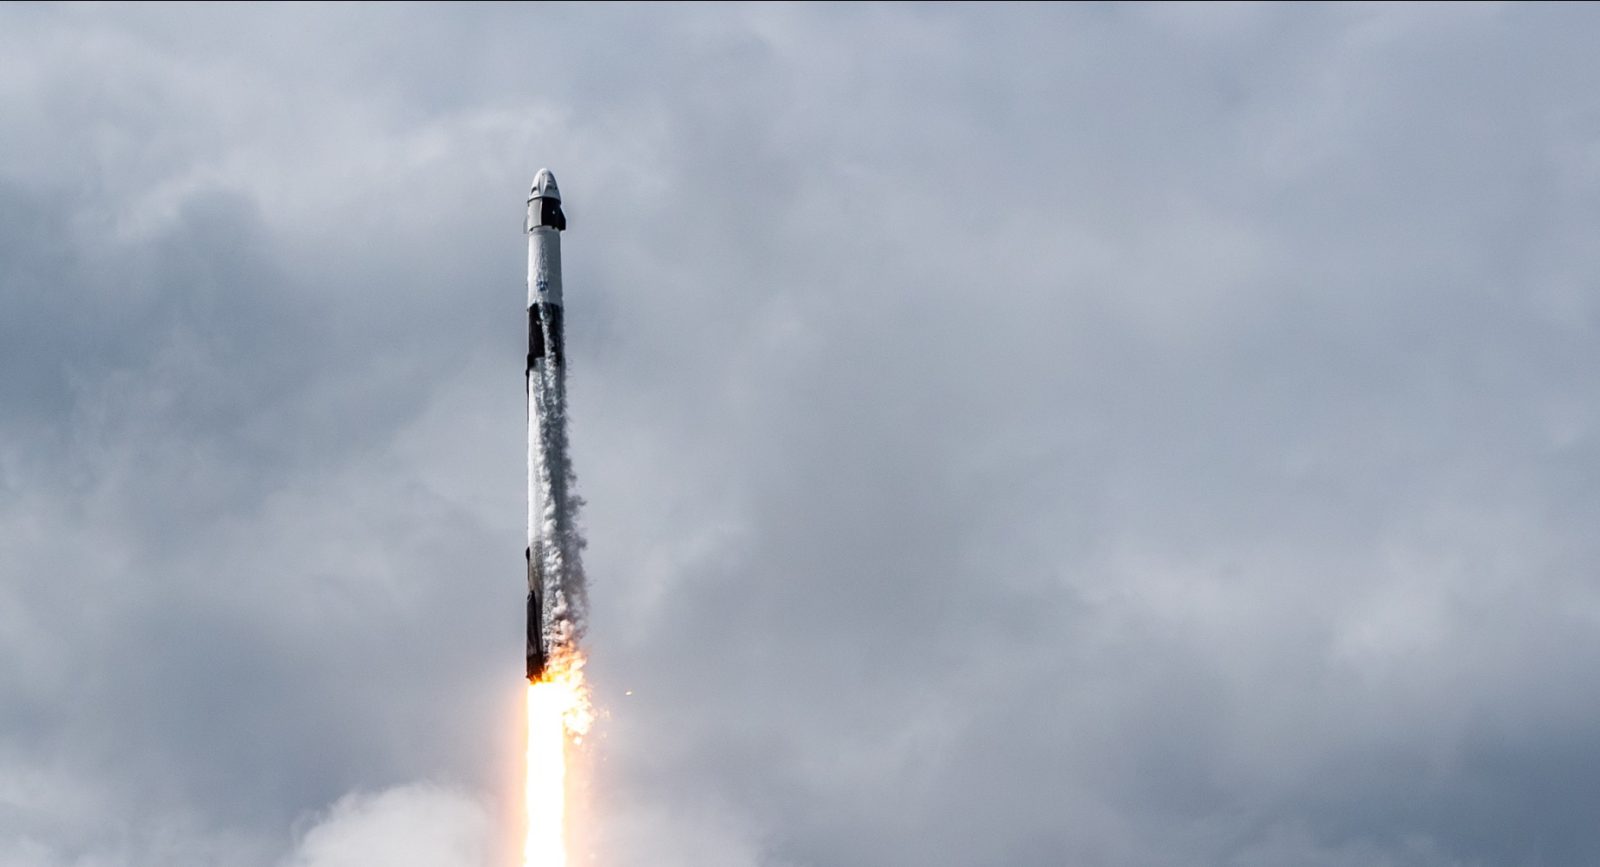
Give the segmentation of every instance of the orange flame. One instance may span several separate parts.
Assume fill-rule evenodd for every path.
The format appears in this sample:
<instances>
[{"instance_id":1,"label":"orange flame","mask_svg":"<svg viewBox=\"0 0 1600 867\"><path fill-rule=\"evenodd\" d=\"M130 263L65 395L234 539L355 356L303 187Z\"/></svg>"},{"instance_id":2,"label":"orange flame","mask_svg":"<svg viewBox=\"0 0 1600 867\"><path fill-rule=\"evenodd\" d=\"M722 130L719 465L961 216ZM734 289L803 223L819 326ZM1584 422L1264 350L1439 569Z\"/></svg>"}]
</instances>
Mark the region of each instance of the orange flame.
<instances>
[{"instance_id":1,"label":"orange flame","mask_svg":"<svg viewBox=\"0 0 1600 867\"><path fill-rule=\"evenodd\" d=\"M566 867L568 860L566 849L567 742L580 743L592 724L594 716L583 674L584 657L574 652L558 656L550 661L543 679L529 684L527 695L528 733L526 759L524 867Z\"/></svg>"}]
</instances>

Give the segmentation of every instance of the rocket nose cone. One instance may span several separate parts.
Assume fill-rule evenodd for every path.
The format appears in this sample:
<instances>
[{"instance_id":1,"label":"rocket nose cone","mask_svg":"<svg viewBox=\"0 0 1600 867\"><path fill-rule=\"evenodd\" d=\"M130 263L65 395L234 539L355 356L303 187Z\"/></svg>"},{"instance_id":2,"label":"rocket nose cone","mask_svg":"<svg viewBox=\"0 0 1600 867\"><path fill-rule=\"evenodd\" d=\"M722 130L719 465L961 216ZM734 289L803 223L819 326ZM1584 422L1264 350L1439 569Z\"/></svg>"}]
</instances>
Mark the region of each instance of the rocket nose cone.
<instances>
[{"instance_id":1,"label":"rocket nose cone","mask_svg":"<svg viewBox=\"0 0 1600 867\"><path fill-rule=\"evenodd\" d=\"M560 202L560 193L554 175L546 168L541 168L537 174L531 188L529 198L549 198Z\"/></svg>"}]
</instances>

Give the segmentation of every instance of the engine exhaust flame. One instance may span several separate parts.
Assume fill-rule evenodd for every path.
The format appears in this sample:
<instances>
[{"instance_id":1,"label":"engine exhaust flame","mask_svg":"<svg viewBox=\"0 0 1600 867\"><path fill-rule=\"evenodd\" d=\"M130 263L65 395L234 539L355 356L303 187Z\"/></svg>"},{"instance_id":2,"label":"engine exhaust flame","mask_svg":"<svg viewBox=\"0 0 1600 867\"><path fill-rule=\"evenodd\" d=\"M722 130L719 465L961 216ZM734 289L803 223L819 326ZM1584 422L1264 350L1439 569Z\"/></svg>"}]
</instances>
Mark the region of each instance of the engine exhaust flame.
<instances>
[{"instance_id":1,"label":"engine exhaust flame","mask_svg":"<svg viewBox=\"0 0 1600 867\"><path fill-rule=\"evenodd\" d=\"M543 679L528 684L527 701L527 747L526 758L524 867L567 867L567 765L569 744L580 744L591 726L594 716L583 674L583 657L574 652L552 658Z\"/></svg>"}]
</instances>

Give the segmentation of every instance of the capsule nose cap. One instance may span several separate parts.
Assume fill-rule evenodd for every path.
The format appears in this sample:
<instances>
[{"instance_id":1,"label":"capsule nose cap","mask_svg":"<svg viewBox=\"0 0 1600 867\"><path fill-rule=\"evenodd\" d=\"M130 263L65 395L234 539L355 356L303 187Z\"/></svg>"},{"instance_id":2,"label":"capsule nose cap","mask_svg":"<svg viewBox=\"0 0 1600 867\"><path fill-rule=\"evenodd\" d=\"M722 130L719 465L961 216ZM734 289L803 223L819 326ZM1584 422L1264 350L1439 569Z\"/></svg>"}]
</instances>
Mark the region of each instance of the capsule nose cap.
<instances>
[{"instance_id":1,"label":"capsule nose cap","mask_svg":"<svg viewBox=\"0 0 1600 867\"><path fill-rule=\"evenodd\" d=\"M537 173L530 191L529 199L546 198L560 201L560 194L554 175L546 168L541 168Z\"/></svg>"}]
</instances>

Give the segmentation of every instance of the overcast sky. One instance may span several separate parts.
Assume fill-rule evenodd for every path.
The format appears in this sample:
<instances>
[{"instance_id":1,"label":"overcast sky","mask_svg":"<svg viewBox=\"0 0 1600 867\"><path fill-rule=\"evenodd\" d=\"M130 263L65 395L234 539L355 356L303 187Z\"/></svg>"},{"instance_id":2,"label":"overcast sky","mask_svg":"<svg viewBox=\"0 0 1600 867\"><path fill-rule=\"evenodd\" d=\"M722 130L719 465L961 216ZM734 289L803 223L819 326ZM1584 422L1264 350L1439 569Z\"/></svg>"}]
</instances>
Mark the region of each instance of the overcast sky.
<instances>
[{"instance_id":1,"label":"overcast sky","mask_svg":"<svg viewBox=\"0 0 1600 867\"><path fill-rule=\"evenodd\" d=\"M571 223L564 242L573 449L589 542L592 674L605 717L590 749L586 865L676 867L1416 867L1600 864L1600 10L1593 6L153 7L0 5L0 866L29 867L502 867L517 835L524 576L524 193L540 165L558 174Z\"/></svg>"}]
</instances>

